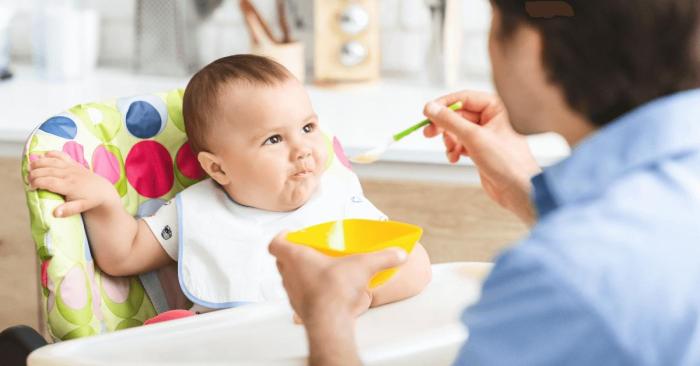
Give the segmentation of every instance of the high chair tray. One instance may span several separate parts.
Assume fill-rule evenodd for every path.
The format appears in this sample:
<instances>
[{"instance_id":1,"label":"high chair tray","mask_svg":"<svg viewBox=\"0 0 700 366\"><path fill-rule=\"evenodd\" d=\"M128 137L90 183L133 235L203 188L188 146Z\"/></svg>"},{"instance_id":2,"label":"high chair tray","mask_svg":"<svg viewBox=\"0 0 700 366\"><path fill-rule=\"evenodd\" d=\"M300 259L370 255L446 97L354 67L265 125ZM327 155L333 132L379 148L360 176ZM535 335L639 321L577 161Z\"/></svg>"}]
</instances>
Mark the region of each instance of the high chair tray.
<instances>
[{"instance_id":1,"label":"high chair tray","mask_svg":"<svg viewBox=\"0 0 700 366\"><path fill-rule=\"evenodd\" d=\"M167 322L134 328L103 335L58 343L40 348L31 354L28 360L29 366L60 365L199 365L203 364L250 365L306 365L307 343L303 326L293 324L291 307L286 302L250 305ZM357 320L356 339L361 357L365 365L447 365L452 363L460 347L467 340L467 332L460 320L460 316L465 307L476 301L482 277L488 272L490 264L457 262L433 265L433 281L420 295L410 299L372 309Z\"/></svg>"}]
</instances>

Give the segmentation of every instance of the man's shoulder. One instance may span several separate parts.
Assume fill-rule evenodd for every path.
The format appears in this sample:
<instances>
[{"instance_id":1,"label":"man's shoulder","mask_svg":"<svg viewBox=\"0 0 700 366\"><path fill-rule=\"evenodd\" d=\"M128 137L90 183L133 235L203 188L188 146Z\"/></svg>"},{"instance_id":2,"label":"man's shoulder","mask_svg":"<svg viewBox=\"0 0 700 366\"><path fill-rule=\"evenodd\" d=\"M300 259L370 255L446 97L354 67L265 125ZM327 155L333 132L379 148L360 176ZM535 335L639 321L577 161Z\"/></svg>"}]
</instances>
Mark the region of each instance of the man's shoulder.
<instances>
[{"instance_id":1,"label":"man's shoulder","mask_svg":"<svg viewBox=\"0 0 700 366\"><path fill-rule=\"evenodd\" d=\"M699 226L684 218L676 220L656 214L653 210L666 209L663 205L649 207L639 211L636 207L645 207L634 202L624 205L590 202L570 209L559 210L539 223L524 240L501 255L494 269L494 281L501 283L516 281L526 284L550 312L571 312L588 319L601 330L605 330L612 341L632 353L647 352L661 359L670 359L667 350L682 340L677 336L687 330L688 325L700 322L697 310L700 306L700 296L696 288L700 278L700 237L697 233ZM688 342L700 345L700 336Z\"/></svg>"}]
</instances>

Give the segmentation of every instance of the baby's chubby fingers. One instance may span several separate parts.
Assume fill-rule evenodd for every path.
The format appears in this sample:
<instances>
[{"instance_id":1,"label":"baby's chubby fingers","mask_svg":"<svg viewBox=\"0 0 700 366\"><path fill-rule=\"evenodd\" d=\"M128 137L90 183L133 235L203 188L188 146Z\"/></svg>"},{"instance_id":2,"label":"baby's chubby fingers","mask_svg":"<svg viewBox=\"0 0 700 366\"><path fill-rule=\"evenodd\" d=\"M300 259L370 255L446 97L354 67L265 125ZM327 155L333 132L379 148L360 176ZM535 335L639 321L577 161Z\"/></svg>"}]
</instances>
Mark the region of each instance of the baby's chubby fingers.
<instances>
[{"instance_id":1,"label":"baby's chubby fingers","mask_svg":"<svg viewBox=\"0 0 700 366\"><path fill-rule=\"evenodd\" d=\"M95 207L95 205L86 200L75 200L63 204L57 207L54 211L54 217L67 217L78 214L89 210Z\"/></svg>"},{"instance_id":2,"label":"baby's chubby fingers","mask_svg":"<svg viewBox=\"0 0 700 366\"><path fill-rule=\"evenodd\" d=\"M29 166L30 170L34 170L40 168L52 167L57 168L64 168L69 166L68 162L58 158L43 156L45 157L40 157L33 161L31 161Z\"/></svg>"},{"instance_id":3,"label":"baby's chubby fingers","mask_svg":"<svg viewBox=\"0 0 700 366\"><path fill-rule=\"evenodd\" d=\"M67 163L72 163L73 161L71 157L67 154L65 152L57 151L50 151L45 154L46 157L55 158L63 161Z\"/></svg>"},{"instance_id":4,"label":"baby's chubby fingers","mask_svg":"<svg viewBox=\"0 0 700 366\"><path fill-rule=\"evenodd\" d=\"M36 189L41 189L50 191L58 194L65 195L69 188L69 186L65 179L57 177L51 176L43 176L45 177L40 177L30 180L30 184L31 188Z\"/></svg>"},{"instance_id":5,"label":"baby's chubby fingers","mask_svg":"<svg viewBox=\"0 0 700 366\"><path fill-rule=\"evenodd\" d=\"M67 175L66 169L47 167L37 168L33 169L29 172L28 176L30 183L34 180L41 177L50 177L65 178Z\"/></svg>"}]
</instances>

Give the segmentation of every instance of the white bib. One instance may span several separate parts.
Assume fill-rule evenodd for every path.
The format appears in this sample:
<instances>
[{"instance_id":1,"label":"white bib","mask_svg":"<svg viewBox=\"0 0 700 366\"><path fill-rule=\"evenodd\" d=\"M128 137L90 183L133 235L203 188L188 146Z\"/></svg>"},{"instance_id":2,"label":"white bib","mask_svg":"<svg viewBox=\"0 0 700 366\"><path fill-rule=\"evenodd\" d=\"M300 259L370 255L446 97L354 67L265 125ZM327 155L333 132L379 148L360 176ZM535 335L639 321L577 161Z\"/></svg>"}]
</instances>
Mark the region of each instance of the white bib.
<instances>
[{"instance_id":1,"label":"white bib","mask_svg":"<svg viewBox=\"0 0 700 366\"><path fill-rule=\"evenodd\" d=\"M212 309L234 307L245 303L285 299L286 295L273 257L268 253L268 245L272 238L283 230L295 230L319 223L346 218L361 218L383 220L387 218L363 196L362 188L356 175L336 161L322 175L319 187L310 200L303 206L292 212L272 212L240 205L231 200L222 188L209 178L186 189L177 195L179 239L178 278L184 294L195 304Z\"/></svg>"}]
</instances>

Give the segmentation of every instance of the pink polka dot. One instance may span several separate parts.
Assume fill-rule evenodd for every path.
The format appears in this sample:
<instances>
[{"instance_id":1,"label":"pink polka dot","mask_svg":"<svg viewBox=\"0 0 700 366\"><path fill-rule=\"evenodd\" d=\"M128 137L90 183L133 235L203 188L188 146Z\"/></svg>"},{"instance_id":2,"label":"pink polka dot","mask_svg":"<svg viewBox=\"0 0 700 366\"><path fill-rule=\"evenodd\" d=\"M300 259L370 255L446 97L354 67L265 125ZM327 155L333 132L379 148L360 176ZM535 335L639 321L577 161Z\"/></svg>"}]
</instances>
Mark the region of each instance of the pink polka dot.
<instances>
[{"instance_id":1,"label":"pink polka dot","mask_svg":"<svg viewBox=\"0 0 700 366\"><path fill-rule=\"evenodd\" d=\"M101 307L101 298L98 287L96 284L96 279L94 266L94 262L88 262L86 266L88 279L89 279L92 291L93 313L98 320L102 320L103 318Z\"/></svg>"},{"instance_id":2,"label":"pink polka dot","mask_svg":"<svg viewBox=\"0 0 700 366\"><path fill-rule=\"evenodd\" d=\"M120 177L120 163L117 157L103 145L99 145L94 151L92 157L92 161L93 171L97 174L102 176L114 184L118 182Z\"/></svg>"},{"instance_id":3,"label":"pink polka dot","mask_svg":"<svg viewBox=\"0 0 700 366\"><path fill-rule=\"evenodd\" d=\"M86 286L85 275L81 267L76 265L68 271L60 285L61 299L67 306L73 309L81 309L86 305L88 297Z\"/></svg>"},{"instance_id":4,"label":"pink polka dot","mask_svg":"<svg viewBox=\"0 0 700 366\"><path fill-rule=\"evenodd\" d=\"M48 289L48 273L47 273L50 260L46 260L41 263L41 283L43 287Z\"/></svg>"},{"instance_id":5,"label":"pink polka dot","mask_svg":"<svg viewBox=\"0 0 700 366\"><path fill-rule=\"evenodd\" d=\"M351 169L352 171L351 165L344 152L344 150L339 140L335 137L333 139L333 145L335 153L340 162L349 169Z\"/></svg>"},{"instance_id":6,"label":"pink polka dot","mask_svg":"<svg viewBox=\"0 0 700 366\"><path fill-rule=\"evenodd\" d=\"M141 195L148 198L157 198L169 192L174 182L173 161L166 148L154 141L150 140L146 140L140 142L133 146L126 159L125 165L127 178L129 182L136 190Z\"/></svg>"},{"instance_id":7,"label":"pink polka dot","mask_svg":"<svg viewBox=\"0 0 700 366\"><path fill-rule=\"evenodd\" d=\"M203 178L205 173L201 167L188 142L187 142L181 146L176 155L176 163L177 167L184 176L190 179L194 180L198 180Z\"/></svg>"},{"instance_id":8,"label":"pink polka dot","mask_svg":"<svg viewBox=\"0 0 700 366\"><path fill-rule=\"evenodd\" d=\"M129 293L129 279L124 277L119 277L119 278L107 276L106 274L103 274L102 279L102 287L105 293L110 300L116 303L123 303L127 300Z\"/></svg>"},{"instance_id":9,"label":"pink polka dot","mask_svg":"<svg viewBox=\"0 0 700 366\"><path fill-rule=\"evenodd\" d=\"M32 162L37 160L42 155L38 154L30 154L29 157L29 161Z\"/></svg>"},{"instance_id":10,"label":"pink polka dot","mask_svg":"<svg viewBox=\"0 0 700 366\"><path fill-rule=\"evenodd\" d=\"M84 149L82 145L74 141L67 141L63 146L62 150L67 154L75 161L81 164L87 168L89 168L88 164L84 157Z\"/></svg>"}]
</instances>

